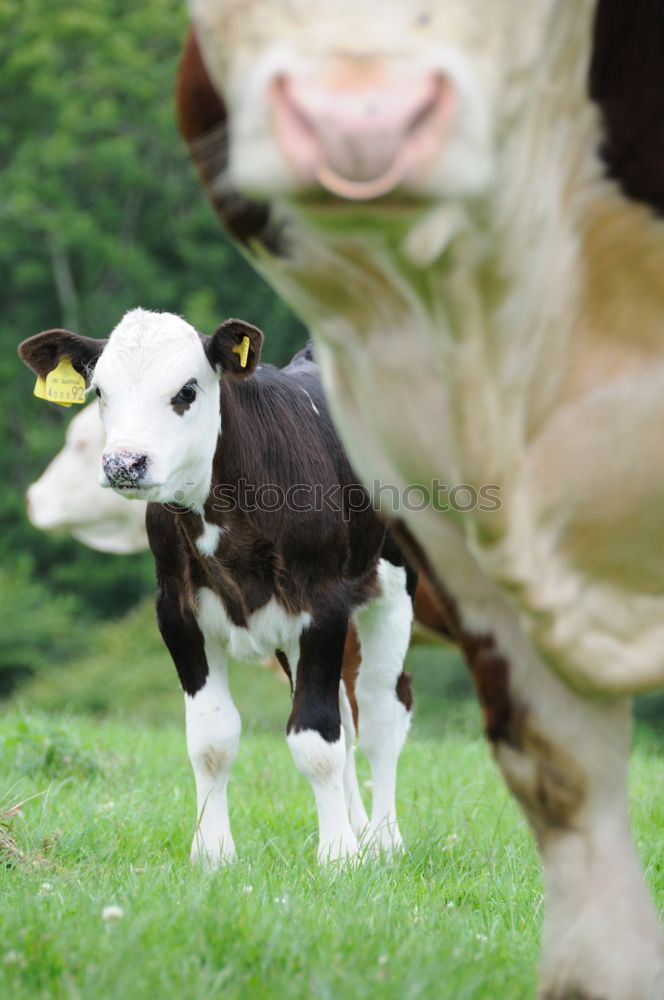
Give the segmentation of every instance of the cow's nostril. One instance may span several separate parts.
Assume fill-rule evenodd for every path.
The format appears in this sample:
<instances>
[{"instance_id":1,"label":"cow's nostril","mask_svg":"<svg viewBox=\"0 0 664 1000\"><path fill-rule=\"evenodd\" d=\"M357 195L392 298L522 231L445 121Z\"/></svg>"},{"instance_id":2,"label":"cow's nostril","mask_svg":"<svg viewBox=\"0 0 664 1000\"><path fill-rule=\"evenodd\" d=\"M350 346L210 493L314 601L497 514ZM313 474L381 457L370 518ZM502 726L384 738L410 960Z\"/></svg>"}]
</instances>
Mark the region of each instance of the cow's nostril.
<instances>
[{"instance_id":1,"label":"cow's nostril","mask_svg":"<svg viewBox=\"0 0 664 1000\"><path fill-rule=\"evenodd\" d=\"M144 474L146 470L147 466L147 455L141 455L134 458L131 464L132 471L138 474Z\"/></svg>"}]
</instances>

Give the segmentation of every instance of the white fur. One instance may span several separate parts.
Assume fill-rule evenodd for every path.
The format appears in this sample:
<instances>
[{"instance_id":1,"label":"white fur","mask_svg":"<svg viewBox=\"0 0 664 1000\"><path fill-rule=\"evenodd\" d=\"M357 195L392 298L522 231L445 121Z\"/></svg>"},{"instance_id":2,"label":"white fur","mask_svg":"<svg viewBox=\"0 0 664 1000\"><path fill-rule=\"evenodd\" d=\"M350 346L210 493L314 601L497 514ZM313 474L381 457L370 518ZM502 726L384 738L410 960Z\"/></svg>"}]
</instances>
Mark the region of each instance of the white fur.
<instances>
[{"instance_id":1,"label":"white fur","mask_svg":"<svg viewBox=\"0 0 664 1000\"><path fill-rule=\"evenodd\" d=\"M313 401L310 394L304 387L300 387L302 391L308 398L310 402L313 412L317 415L321 415L319 410Z\"/></svg>"},{"instance_id":2,"label":"white fur","mask_svg":"<svg viewBox=\"0 0 664 1000\"><path fill-rule=\"evenodd\" d=\"M319 824L319 839L318 858L322 862L350 859L357 854L358 846L356 837L350 825L344 789L344 774L346 766L345 734L342 726L339 740L335 743L327 742L318 732L311 730L291 731L287 738L296 766L311 784L316 801Z\"/></svg>"},{"instance_id":3,"label":"white fur","mask_svg":"<svg viewBox=\"0 0 664 1000\"><path fill-rule=\"evenodd\" d=\"M210 588L202 588L198 594L197 620L204 635L212 637L225 645L231 657L252 660L272 655L275 649L282 649L290 659L296 660L300 633L311 621L311 616L305 612L295 615L287 614L274 597L250 616L246 628L234 625L230 620L221 601Z\"/></svg>"},{"instance_id":4,"label":"white fur","mask_svg":"<svg viewBox=\"0 0 664 1000\"><path fill-rule=\"evenodd\" d=\"M145 550L148 546L145 524L145 504L128 504L116 494L99 486L98 472L105 441L104 431L96 400L80 411L69 423L63 448L53 459L39 478L29 488L26 496L28 515L35 527L45 530L67 531L78 541L98 551L119 554L127 554Z\"/></svg>"},{"instance_id":5,"label":"white fur","mask_svg":"<svg viewBox=\"0 0 664 1000\"><path fill-rule=\"evenodd\" d=\"M346 747L346 761L343 779L346 802L351 828L358 839L364 834L369 824L369 820L364 805L358 781L355 764L355 729L350 705L345 685L342 680L340 687L340 712Z\"/></svg>"},{"instance_id":6,"label":"white fur","mask_svg":"<svg viewBox=\"0 0 664 1000\"><path fill-rule=\"evenodd\" d=\"M396 802L397 761L406 739L410 723L410 714L396 696L396 686L409 645L413 614L411 601L406 590L406 572L382 559L379 564L378 575L381 595L354 615L361 648L361 664L356 686L356 695L359 712L359 743L370 762L372 777L372 808L368 842L373 849L389 852L402 846L402 837L397 823Z\"/></svg>"},{"instance_id":7,"label":"white fur","mask_svg":"<svg viewBox=\"0 0 664 1000\"><path fill-rule=\"evenodd\" d=\"M197 804L197 826L192 846L191 858L212 869L235 858L235 846L231 832L227 804L227 788L230 771L238 750L241 728L240 717L229 692L225 657L218 644L206 640L205 647L209 673L203 688L192 697L185 695L187 747L196 782Z\"/></svg>"},{"instance_id":8,"label":"white fur","mask_svg":"<svg viewBox=\"0 0 664 1000\"><path fill-rule=\"evenodd\" d=\"M200 553L206 556L210 557L214 556L222 534L222 527L205 521L203 523L203 530L196 540L196 545Z\"/></svg>"},{"instance_id":9,"label":"white fur","mask_svg":"<svg viewBox=\"0 0 664 1000\"><path fill-rule=\"evenodd\" d=\"M124 491L122 496L166 503L177 501L200 511L209 492L213 459L220 431L219 374L209 365L198 333L179 316L136 309L128 313L114 330L94 370L93 385L101 391L100 411L106 432L106 454L124 449L148 456L148 487L135 491ZM173 410L170 401L186 382L195 378L198 384L196 399L181 416Z\"/></svg>"}]
</instances>

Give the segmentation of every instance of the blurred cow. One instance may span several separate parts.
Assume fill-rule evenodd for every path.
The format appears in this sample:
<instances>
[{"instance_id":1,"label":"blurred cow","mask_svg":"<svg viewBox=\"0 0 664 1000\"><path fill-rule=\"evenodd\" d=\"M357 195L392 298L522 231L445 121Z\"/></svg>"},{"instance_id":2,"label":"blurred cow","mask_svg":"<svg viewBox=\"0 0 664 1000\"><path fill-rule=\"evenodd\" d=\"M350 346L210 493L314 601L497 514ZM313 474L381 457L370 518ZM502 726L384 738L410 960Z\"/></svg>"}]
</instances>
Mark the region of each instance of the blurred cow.
<instances>
[{"instance_id":1,"label":"blurred cow","mask_svg":"<svg viewBox=\"0 0 664 1000\"><path fill-rule=\"evenodd\" d=\"M98 551L116 554L132 554L149 548L145 524L146 504L127 504L111 490L102 489L99 483L99 468L105 437L96 399L72 419L67 430L64 446L47 467L38 480L29 487L26 497L28 517L34 526L43 530L65 531L87 546Z\"/></svg>"},{"instance_id":2,"label":"blurred cow","mask_svg":"<svg viewBox=\"0 0 664 1000\"><path fill-rule=\"evenodd\" d=\"M402 486L409 483L496 484L501 508L395 510L401 539L425 569L473 672L497 760L538 836L547 891L541 975L543 996L636 1000L664 998L664 953L660 928L630 836L627 801L631 693L664 685L664 477L662 473L664 270L664 107L664 7L661 0L529 0L190 0L197 39L185 51L177 90L181 124L209 196L227 226L261 271L297 310L312 332L330 406L352 461L368 480Z\"/></svg>"}]
</instances>

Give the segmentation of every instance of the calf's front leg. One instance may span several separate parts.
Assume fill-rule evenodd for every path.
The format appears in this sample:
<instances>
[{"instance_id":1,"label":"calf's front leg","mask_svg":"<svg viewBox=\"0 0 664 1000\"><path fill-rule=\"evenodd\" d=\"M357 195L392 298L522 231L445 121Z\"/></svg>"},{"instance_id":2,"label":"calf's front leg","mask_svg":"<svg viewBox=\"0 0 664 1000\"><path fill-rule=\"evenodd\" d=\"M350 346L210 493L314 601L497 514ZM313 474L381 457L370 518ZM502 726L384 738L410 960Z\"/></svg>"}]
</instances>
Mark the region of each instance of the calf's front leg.
<instances>
[{"instance_id":1,"label":"calf's front leg","mask_svg":"<svg viewBox=\"0 0 664 1000\"><path fill-rule=\"evenodd\" d=\"M197 802L197 823L191 850L191 859L212 870L235 857L235 846L230 827L227 799L227 787L231 769L237 754L241 729L240 717L230 695L225 651L219 642L205 637L193 613L181 609L179 600L172 601L162 591L157 604L160 630L175 663L184 693L187 747L195 779Z\"/></svg>"},{"instance_id":2,"label":"calf's front leg","mask_svg":"<svg viewBox=\"0 0 664 1000\"><path fill-rule=\"evenodd\" d=\"M300 652L295 681L292 712L287 726L287 740L296 765L310 783L315 797L319 824L319 839L318 858L321 863L346 859L357 853L358 844L350 824L344 785L344 773L347 763L345 735L341 720L339 701L342 659L348 619L346 611L338 607L328 607L315 614L313 623L305 629L300 638Z\"/></svg>"}]
</instances>

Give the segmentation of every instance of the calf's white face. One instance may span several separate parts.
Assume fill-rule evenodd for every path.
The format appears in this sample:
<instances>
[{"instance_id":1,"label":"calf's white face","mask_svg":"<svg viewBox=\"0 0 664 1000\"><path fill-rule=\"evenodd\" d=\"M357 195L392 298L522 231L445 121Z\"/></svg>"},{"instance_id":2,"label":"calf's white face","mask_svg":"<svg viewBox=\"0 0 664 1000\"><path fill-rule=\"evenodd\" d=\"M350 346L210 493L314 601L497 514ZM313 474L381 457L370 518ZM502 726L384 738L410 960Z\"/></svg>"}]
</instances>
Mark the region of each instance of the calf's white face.
<instances>
[{"instance_id":1,"label":"calf's white face","mask_svg":"<svg viewBox=\"0 0 664 1000\"><path fill-rule=\"evenodd\" d=\"M492 179L494 144L499 140L500 120L512 114L510 88L536 59L546 38L547 18L557 0L532 0L525 11L522 0L446 0L424 5L417 0L249 0L189 0L197 35L212 81L224 98L230 113L229 178L232 186L252 195L287 195L323 187L338 196L364 200L384 195L395 189L414 197L458 197L480 192Z\"/></svg>"},{"instance_id":2,"label":"calf's white face","mask_svg":"<svg viewBox=\"0 0 664 1000\"><path fill-rule=\"evenodd\" d=\"M100 485L111 487L129 498L197 505L202 504L209 490L212 462L220 429L219 378L207 359L199 334L179 316L136 309L127 314L113 332L94 370L92 385L100 399L100 413L106 434L106 443L101 463Z\"/></svg>"},{"instance_id":3,"label":"calf's white face","mask_svg":"<svg viewBox=\"0 0 664 1000\"><path fill-rule=\"evenodd\" d=\"M45 377L65 357L90 383L99 397L99 409L106 437L100 470L100 485L112 488L125 497L201 509L210 489L213 460L221 430L220 376L243 378L252 375L260 355L263 334L254 327L239 320L226 320L211 337L203 337L179 316L136 309L127 313L106 342L83 337L65 330L49 330L24 341L18 349L22 359L41 377Z\"/></svg>"}]
</instances>

